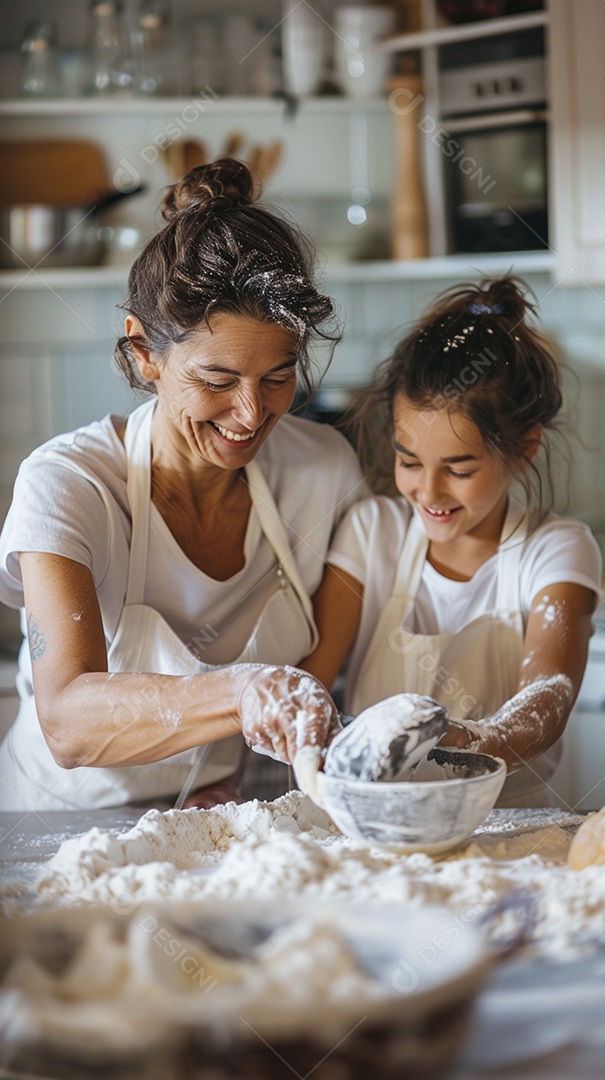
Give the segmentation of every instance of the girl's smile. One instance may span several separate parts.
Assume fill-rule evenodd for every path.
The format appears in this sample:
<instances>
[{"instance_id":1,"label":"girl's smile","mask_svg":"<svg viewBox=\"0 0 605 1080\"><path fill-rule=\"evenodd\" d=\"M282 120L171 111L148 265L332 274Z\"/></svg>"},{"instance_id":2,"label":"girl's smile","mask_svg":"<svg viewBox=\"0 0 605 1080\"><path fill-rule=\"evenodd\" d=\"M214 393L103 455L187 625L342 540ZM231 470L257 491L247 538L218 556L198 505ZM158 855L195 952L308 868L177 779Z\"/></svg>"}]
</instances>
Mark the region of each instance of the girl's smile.
<instances>
[{"instance_id":1,"label":"girl's smile","mask_svg":"<svg viewBox=\"0 0 605 1080\"><path fill-rule=\"evenodd\" d=\"M428 507L422 507L423 512L431 519L443 523L449 522L461 507L452 508L448 510L439 510Z\"/></svg>"}]
</instances>

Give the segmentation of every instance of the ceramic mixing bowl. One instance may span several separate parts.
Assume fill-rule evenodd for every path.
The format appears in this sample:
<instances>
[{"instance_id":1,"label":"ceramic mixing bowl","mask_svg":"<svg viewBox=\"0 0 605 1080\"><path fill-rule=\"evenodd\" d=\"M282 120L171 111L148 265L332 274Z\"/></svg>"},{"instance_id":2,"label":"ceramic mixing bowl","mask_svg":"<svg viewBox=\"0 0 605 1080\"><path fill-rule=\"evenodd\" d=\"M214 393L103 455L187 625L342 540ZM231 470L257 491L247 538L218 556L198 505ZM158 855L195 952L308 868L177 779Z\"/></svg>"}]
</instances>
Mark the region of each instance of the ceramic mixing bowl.
<instances>
[{"instance_id":1,"label":"ceramic mixing bowl","mask_svg":"<svg viewBox=\"0 0 605 1080\"><path fill-rule=\"evenodd\" d=\"M273 904L219 901L140 903L124 914L103 905L58 908L15 916L0 943L0 1029L4 1064L14 1076L76 1077L80 1080L126 1080L189 1080L203 1075L218 1080L283 1080L292 1076L360 1080L438 1080L455 1060L468 1027L472 1003L496 957L478 923L461 922L445 950L433 947L451 925L452 912L440 907L298 901L282 898Z\"/></svg>"},{"instance_id":2,"label":"ceramic mixing bowl","mask_svg":"<svg viewBox=\"0 0 605 1080\"><path fill-rule=\"evenodd\" d=\"M409 780L394 782L366 782L318 773L318 788L323 807L344 834L361 843L394 845L408 852L421 851L431 854L439 854L462 844L484 820L496 803L506 776L506 765L501 759L460 750L437 747L411 772Z\"/></svg>"}]
</instances>

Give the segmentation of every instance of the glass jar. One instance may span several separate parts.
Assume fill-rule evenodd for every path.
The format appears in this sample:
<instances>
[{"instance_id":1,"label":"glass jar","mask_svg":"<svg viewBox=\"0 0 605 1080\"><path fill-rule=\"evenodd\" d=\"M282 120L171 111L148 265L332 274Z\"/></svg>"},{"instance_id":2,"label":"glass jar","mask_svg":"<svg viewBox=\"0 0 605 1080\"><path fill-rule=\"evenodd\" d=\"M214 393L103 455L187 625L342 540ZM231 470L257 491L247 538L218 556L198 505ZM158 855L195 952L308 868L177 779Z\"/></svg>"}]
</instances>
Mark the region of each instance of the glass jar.
<instances>
[{"instance_id":1,"label":"glass jar","mask_svg":"<svg viewBox=\"0 0 605 1080\"><path fill-rule=\"evenodd\" d=\"M28 25L21 47L21 59L19 83L21 91L24 95L39 97L54 97L60 94L60 82L56 44L56 32L54 23L49 20L38 20Z\"/></svg>"},{"instance_id":2,"label":"glass jar","mask_svg":"<svg viewBox=\"0 0 605 1080\"><path fill-rule=\"evenodd\" d=\"M134 89L135 80L134 65L131 53L128 34L123 20L122 5L118 0L91 0L89 15L88 88L91 93L101 94L128 93Z\"/></svg>"},{"instance_id":3,"label":"glass jar","mask_svg":"<svg viewBox=\"0 0 605 1080\"><path fill-rule=\"evenodd\" d=\"M190 83L189 90L195 95L211 92L218 95L227 92L226 67L222 45L222 36L220 32L220 21L215 16L206 18L197 18L190 24L188 38L189 43Z\"/></svg>"},{"instance_id":4,"label":"glass jar","mask_svg":"<svg viewBox=\"0 0 605 1080\"><path fill-rule=\"evenodd\" d=\"M136 87L138 92L145 95L169 95L176 92L178 84L179 59L171 19L170 4L165 0L139 0L138 26L133 38L136 64Z\"/></svg>"}]
</instances>

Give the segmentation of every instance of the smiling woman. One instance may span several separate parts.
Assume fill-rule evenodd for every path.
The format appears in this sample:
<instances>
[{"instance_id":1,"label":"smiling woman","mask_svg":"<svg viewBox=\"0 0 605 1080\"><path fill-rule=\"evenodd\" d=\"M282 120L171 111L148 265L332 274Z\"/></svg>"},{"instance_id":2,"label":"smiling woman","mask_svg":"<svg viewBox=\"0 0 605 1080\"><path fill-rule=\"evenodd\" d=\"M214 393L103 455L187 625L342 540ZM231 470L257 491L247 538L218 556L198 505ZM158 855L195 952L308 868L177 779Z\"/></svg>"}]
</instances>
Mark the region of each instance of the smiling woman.
<instances>
[{"instance_id":1,"label":"smiling woman","mask_svg":"<svg viewBox=\"0 0 605 1080\"><path fill-rule=\"evenodd\" d=\"M293 667L318 642L310 598L320 582L331 535L346 508L364 492L359 465L349 443L332 429L289 415L298 381L311 387L310 341L317 335L335 342L332 302L313 287L311 253L294 228L254 201L250 173L240 162L224 159L195 169L167 191L162 208L166 223L137 259L130 273L124 330L115 357L133 387L152 396L126 419L112 416L50 441L22 464L0 545L0 599L22 609L30 640L20 651L20 714L0 749L0 808L25 810L117 805L131 801L174 800L194 770L194 806L234 798L245 743L289 762L302 750L320 760L337 720L332 700L318 681Z\"/></svg>"}]
</instances>

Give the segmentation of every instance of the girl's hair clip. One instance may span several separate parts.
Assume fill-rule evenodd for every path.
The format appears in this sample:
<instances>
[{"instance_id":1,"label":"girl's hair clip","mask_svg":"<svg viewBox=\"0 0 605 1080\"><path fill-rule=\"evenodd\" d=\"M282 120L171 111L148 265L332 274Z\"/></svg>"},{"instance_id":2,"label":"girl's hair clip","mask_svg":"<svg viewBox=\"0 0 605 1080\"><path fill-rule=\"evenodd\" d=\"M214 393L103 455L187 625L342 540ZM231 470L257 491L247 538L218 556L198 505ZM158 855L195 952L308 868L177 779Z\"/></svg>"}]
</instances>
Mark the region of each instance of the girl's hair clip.
<instances>
[{"instance_id":1,"label":"girl's hair clip","mask_svg":"<svg viewBox=\"0 0 605 1080\"><path fill-rule=\"evenodd\" d=\"M500 305L495 305L491 306L487 304L479 302L472 302L468 307L468 311L474 315L487 314L503 314L504 308Z\"/></svg>"}]
</instances>

